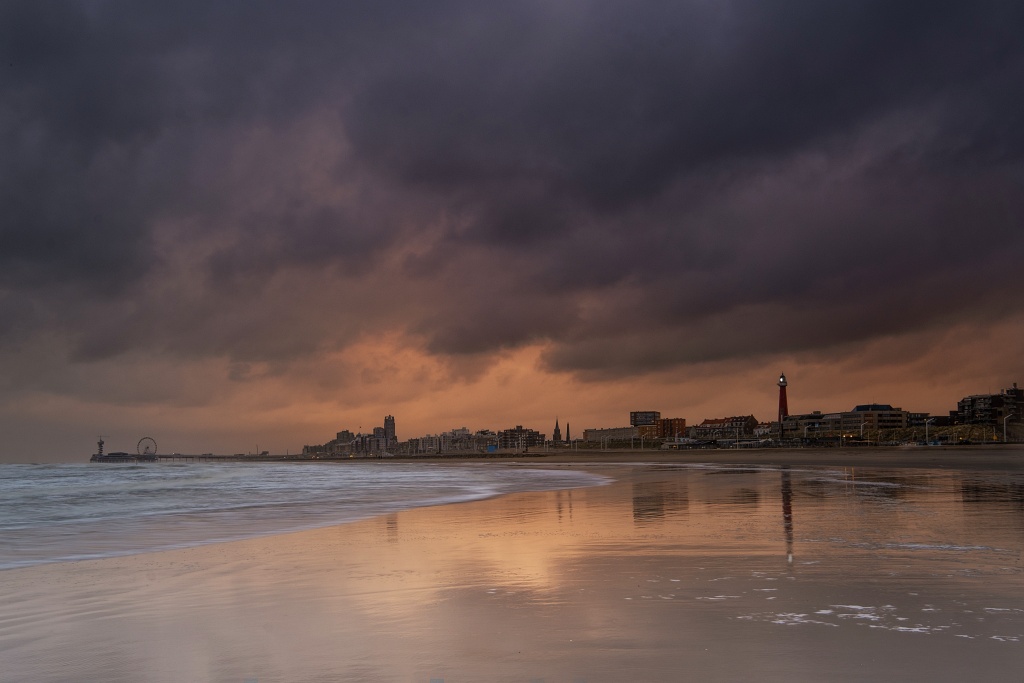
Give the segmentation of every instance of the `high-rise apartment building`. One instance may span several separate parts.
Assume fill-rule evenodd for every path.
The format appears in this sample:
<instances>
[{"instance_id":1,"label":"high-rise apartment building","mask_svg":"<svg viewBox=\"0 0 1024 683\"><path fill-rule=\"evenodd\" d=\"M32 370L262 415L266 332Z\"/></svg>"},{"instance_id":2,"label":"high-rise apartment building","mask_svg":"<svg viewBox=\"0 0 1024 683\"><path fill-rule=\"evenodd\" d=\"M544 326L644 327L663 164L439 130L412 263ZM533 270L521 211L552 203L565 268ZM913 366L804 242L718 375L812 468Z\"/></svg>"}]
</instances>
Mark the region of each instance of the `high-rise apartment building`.
<instances>
[{"instance_id":1,"label":"high-rise apartment building","mask_svg":"<svg viewBox=\"0 0 1024 683\"><path fill-rule=\"evenodd\" d=\"M630 425L634 427L648 425L654 425L661 417L660 411L630 411Z\"/></svg>"},{"instance_id":2,"label":"high-rise apartment building","mask_svg":"<svg viewBox=\"0 0 1024 683\"><path fill-rule=\"evenodd\" d=\"M962 424L1001 425L1003 421L1020 422L1024 416L1024 389L1019 388L1015 382L1011 388L1007 389L998 394L983 394L967 396L959 401L956 415L958 421Z\"/></svg>"},{"instance_id":3,"label":"high-rise apartment building","mask_svg":"<svg viewBox=\"0 0 1024 683\"><path fill-rule=\"evenodd\" d=\"M543 446L545 440L543 434L531 429L525 428L518 424L515 428L503 430L498 433L498 444L500 449L526 449L530 447L534 447Z\"/></svg>"}]
</instances>

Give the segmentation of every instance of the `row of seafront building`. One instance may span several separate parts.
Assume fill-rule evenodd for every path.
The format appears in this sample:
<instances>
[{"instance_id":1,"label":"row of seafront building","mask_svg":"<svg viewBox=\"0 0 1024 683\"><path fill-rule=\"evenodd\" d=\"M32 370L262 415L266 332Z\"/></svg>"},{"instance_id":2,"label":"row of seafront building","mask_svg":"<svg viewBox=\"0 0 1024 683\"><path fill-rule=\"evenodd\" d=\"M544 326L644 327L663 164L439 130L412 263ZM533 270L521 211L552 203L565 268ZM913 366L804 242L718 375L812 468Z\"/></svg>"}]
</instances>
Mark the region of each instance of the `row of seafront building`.
<instances>
[{"instance_id":1,"label":"row of seafront building","mask_svg":"<svg viewBox=\"0 0 1024 683\"><path fill-rule=\"evenodd\" d=\"M731 443L744 442L748 445L815 443L843 441L900 442L929 440L929 431L938 440L950 442L964 439L964 435L975 435L975 440L998 441L1020 441L1024 435L1024 392L1017 384L996 394L979 394L967 396L958 401L957 408L943 415L909 411L886 404L871 403L858 405L847 411L822 412L817 410L800 414L789 414L786 390L788 384L783 374L779 381L780 390L778 418L769 422L758 421L752 414L708 419L685 429L685 437L674 439L674 445L690 441ZM627 428L586 430L588 441L614 442L623 439L653 439L667 436L656 429L659 415L652 411L653 420Z\"/></svg>"},{"instance_id":2,"label":"row of seafront building","mask_svg":"<svg viewBox=\"0 0 1024 683\"><path fill-rule=\"evenodd\" d=\"M391 429L375 427L370 434L356 433L346 430L338 432L335 439L322 444L304 446L302 452L305 457L373 457L431 455L445 453L484 453L502 451L526 451L549 445L553 442L546 439L545 434L519 425L515 427L497 432L487 429L472 431L465 427L458 428L439 434L422 436L402 441L397 440L394 430L394 418L389 415L384 419Z\"/></svg>"},{"instance_id":3,"label":"row of seafront building","mask_svg":"<svg viewBox=\"0 0 1024 683\"><path fill-rule=\"evenodd\" d=\"M788 384L783 374L779 381L780 392L778 417L775 421L763 422L750 415L707 419L686 429L684 438L675 441L747 442L747 445L841 441L901 442L929 440L930 429L937 440L950 442L965 439L964 435L974 435L974 440L999 441L1020 441L1024 433L1024 392L1017 384L996 394L979 394L967 396L958 401L957 408L943 415L909 411L886 404L873 403L857 405L852 410L828 412L816 411L800 414L789 414L786 390ZM649 425L633 426L631 433L624 428L616 430L587 430L586 435L589 440L595 441L612 437L650 438L661 436Z\"/></svg>"},{"instance_id":4,"label":"row of seafront building","mask_svg":"<svg viewBox=\"0 0 1024 683\"><path fill-rule=\"evenodd\" d=\"M303 446L303 455L309 457L362 457L407 456L462 453L527 452L553 448L614 448L687 447L697 445L771 445L804 443L825 444L832 442L900 442L930 440L931 436L946 442L963 438L962 434L981 434L986 441L1020 441L1024 436L1024 392L1017 384L996 394L977 394L963 397L946 416L908 411L890 405L873 403L858 405L848 411L789 414L786 392L785 375L780 378L780 401L778 417L773 421L760 421L751 414L705 419L698 424L687 426L685 418L663 418L658 410L630 411L630 426L584 429L581 439L573 439L567 422L564 438L557 418L551 440L543 433L520 425L499 431L485 429L474 431L464 427L437 434L398 441L394 416L385 416L383 425L365 433L342 430L328 443ZM959 426L971 428L967 431L952 431L947 428Z\"/></svg>"},{"instance_id":5,"label":"row of seafront building","mask_svg":"<svg viewBox=\"0 0 1024 683\"><path fill-rule=\"evenodd\" d=\"M810 413L780 416L781 432L777 431L779 422L775 422L773 434L780 434L783 440L807 440L825 435L829 438L840 438L881 440L883 434L888 434L890 441L920 441L929 439L929 429L938 440L951 441L965 434L975 434L974 440L1006 441L1021 440L1024 411L1024 391L1014 382L1012 386L996 394L978 394L967 396L957 402L957 408L943 415L908 411L885 404L862 404L849 411L825 413L817 410ZM957 427L966 429L950 430Z\"/></svg>"}]
</instances>

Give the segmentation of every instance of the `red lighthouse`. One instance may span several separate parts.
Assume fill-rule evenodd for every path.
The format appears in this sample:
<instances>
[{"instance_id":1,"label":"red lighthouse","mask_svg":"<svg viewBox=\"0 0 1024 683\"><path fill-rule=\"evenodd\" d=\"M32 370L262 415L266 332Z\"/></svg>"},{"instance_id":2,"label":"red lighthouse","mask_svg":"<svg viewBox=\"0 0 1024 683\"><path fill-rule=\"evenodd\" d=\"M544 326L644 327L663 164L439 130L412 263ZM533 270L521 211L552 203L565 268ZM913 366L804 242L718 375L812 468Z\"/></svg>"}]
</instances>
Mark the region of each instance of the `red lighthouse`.
<instances>
[{"instance_id":1,"label":"red lighthouse","mask_svg":"<svg viewBox=\"0 0 1024 683\"><path fill-rule=\"evenodd\" d=\"M783 420L789 415L788 411L787 392L786 388L788 384L783 372L778 380L779 392L779 404L778 411L779 433L780 441L782 440L784 432L783 427Z\"/></svg>"}]
</instances>

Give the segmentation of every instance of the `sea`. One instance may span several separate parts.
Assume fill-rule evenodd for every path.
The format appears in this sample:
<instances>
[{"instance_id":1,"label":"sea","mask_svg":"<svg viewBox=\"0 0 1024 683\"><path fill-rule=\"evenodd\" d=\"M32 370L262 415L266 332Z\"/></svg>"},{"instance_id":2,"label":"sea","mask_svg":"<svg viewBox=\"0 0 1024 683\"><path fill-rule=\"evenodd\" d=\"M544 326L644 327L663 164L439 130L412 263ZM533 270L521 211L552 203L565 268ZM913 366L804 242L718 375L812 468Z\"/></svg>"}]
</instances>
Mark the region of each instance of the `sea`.
<instances>
[{"instance_id":1,"label":"sea","mask_svg":"<svg viewBox=\"0 0 1024 683\"><path fill-rule=\"evenodd\" d=\"M478 500L512 492L566 489L604 484L608 478L578 471L517 466L487 466L381 462L357 463L284 463L18 464L0 464L0 570L54 562L95 559L223 542L340 524L412 508Z\"/></svg>"}]
</instances>

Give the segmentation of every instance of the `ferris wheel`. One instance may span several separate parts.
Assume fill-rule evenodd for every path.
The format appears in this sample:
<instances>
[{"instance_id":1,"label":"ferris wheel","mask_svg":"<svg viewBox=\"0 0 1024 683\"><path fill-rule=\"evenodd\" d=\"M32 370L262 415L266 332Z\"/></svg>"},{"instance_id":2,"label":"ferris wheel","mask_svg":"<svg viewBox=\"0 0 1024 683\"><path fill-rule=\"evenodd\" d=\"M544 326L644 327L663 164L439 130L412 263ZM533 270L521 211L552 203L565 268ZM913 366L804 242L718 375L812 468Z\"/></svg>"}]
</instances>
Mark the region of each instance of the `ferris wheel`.
<instances>
[{"instance_id":1,"label":"ferris wheel","mask_svg":"<svg viewBox=\"0 0 1024 683\"><path fill-rule=\"evenodd\" d=\"M157 443L152 437L142 437L137 444L137 452L139 456L156 456L157 452Z\"/></svg>"}]
</instances>

